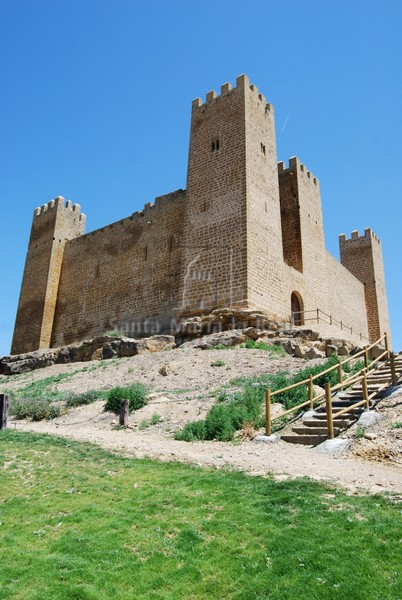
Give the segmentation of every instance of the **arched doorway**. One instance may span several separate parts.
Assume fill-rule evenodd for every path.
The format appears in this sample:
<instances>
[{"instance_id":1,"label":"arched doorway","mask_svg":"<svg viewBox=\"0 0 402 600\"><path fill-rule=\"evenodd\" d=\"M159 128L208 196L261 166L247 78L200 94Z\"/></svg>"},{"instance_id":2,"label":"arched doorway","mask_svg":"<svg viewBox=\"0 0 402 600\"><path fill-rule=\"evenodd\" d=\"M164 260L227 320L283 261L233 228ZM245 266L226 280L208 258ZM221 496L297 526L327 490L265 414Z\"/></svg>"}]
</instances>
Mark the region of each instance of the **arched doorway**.
<instances>
[{"instance_id":1,"label":"arched doorway","mask_svg":"<svg viewBox=\"0 0 402 600\"><path fill-rule=\"evenodd\" d=\"M293 291L291 295L291 321L293 325L299 326L304 324L304 313L303 315L304 307L303 302L301 296L297 291Z\"/></svg>"}]
</instances>

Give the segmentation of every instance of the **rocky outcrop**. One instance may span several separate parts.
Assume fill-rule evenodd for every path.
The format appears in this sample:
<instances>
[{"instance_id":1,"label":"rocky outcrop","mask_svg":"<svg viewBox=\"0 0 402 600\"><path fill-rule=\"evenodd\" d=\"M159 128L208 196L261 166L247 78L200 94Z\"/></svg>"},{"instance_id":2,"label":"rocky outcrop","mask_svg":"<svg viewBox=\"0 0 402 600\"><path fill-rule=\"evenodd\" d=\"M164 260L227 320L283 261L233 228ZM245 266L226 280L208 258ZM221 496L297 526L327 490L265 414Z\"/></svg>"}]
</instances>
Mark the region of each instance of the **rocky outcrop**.
<instances>
[{"instance_id":1,"label":"rocky outcrop","mask_svg":"<svg viewBox=\"0 0 402 600\"><path fill-rule=\"evenodd\" d=\"M272 320L272 317L262 311L250 309L221 308L215 310L207 315L192 317L185 320L178 324L178 328L176 337L182 342L193 338L230 330L253 328L260 330L277 331L287 326L285 323L279 323Z\"/></svg>"},{"instance_id":2,"label":"rocky outcrop","mask_svg":"<svg viewBox=\"0 0 402 600\"><path fill-rule=\"evenodd\" d=\"M228 348L251 342L282 346L288 355L301 359L315 359L328 357L336 353L342 356L356 353L359 349L346 340L329 338L321 339L316 331L309 329L290 330L286 324L281 329L278 324L271 321L262 312L247 310L219 309L204 317L196 317L187 320L179 326L180 329L176 337L169 335L157 335L140 339L111 336L99 336L81 343L61 348L37 351L25 354L4 357L0 359L0 374L9 375L22 373L60 363L72 363L132 356L169 350L177 346L197 348L201 350L219 346ZM374 348L371 355L378 355L384 348ZM233 328L234 323L237 327Z\"/></svg>"},{"instance_id":3,"label":"rocky outcrop","mask_svg":"<svg viewBox=\"0 0 402 600\"><path fill-rule=\"evenodd\" d=\"M138 340L124 337L99 336L93 339L78 344L60 348L45 350L40 350L25 354L6 356L0 359L0 374L9 375L18 374L45 367L55 364L61 364L133 356L140 354L165 351L174 348L176 344L174 336L162 335L158 335Z\"/></svg>"}]
</instances>

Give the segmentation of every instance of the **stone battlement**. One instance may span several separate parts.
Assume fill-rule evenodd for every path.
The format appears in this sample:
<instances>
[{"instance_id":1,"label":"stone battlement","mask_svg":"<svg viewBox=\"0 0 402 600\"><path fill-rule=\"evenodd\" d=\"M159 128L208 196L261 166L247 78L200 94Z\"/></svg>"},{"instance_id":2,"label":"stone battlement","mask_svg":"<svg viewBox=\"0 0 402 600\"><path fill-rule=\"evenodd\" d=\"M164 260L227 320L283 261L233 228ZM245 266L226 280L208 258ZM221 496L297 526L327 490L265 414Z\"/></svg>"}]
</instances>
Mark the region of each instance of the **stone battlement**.
<instances>
[{"instance_id":1,"label":"stone battlement","mask_svg":"<svg viewBox=\"0 0 402 600\"><path fill-rule=\"evenodd\" d=\"M372 230L371 228L366 228L363 235L360 235L358 230L351 231L351 237L348 239L346 234L340 234L339 239L340 243L348 243L357 241L362 242L371 243L374 241L379 244L381 244L380 240Z\"/></svg>"},{"instance_id":2,"label":"stone battlement","mask_svg":"<svg viewBox=\"0 0 402 600\"><path fill-rule=\"evenodd\" d=\"M45 204L44 203L41 207L37 207L34 211L34 217L37 218L54 210L59 211L63 210L70 211L77 216L79 216L79 220L82 221L86 218L85 214L81 213L81 206L77 203L73 204L70 200L66 201L62 196L59 196Z\"/></svg>"},{"instance_id":3,"label":"stone battlement","mask_svg":"<svg viewBox=\"0 0 402 600\"><path fill-rule=\"evenodd\" d=\"M301 163L300 159L294 156L289 159L289 166L287 167L284 161L278 162L278 173L281 174L286 171L290 171L290 170L294 169L298 172L304 173L307 178L311 180L314 185L318 185L319 181L303 163Z\"/></svg>"},{"instance_id":4,"label":"stone battlement","mask_svg":"<svg viewBox=\"0 0 402 600\"><path fill-rule=\"evenodd\" d=\"M258 91L258 89L254 84L250 84L250 80L246 75L242 74L236 78L236 86L233 88L231 83L227 82L221 85L221 94L218 96L215 90L209 91L206 95L206 100L204 104L201 98L197 98L193 100L192 105L193 110L209 105L215 101L219 101L220 99L237 90L243 90L248 87L253 93L264 108L265 109L270 111L272 107L271 103L267 103L264 95Z\"/></svg>"}]
</instances>

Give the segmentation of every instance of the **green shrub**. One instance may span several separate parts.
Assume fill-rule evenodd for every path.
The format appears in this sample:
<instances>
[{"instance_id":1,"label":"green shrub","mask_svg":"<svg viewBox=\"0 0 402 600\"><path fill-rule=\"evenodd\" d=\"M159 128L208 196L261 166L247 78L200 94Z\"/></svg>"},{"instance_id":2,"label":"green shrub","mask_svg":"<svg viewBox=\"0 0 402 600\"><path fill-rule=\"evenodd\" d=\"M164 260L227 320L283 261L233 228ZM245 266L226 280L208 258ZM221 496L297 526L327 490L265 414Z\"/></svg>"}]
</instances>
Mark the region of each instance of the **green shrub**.
<instances>
[{"instance_id":1,"label":"green shrub","mask_svg":"<svg viewBox=\"0 0 402 600\"><path fill-rule=\"evenodd\" d=\"M116 387L110 390L107 395L107 399L104 410L113 412L117 414L120 412L121 400L129 400L129 412L139 409L146 405L146 387L140 383L135 383L126 387Z\"/></svg>"},{"instance_id":2,"label":"green shrub","mask_svg":"<svg viewBox=\"0 0 402 600\"><path fill-rule=\"evenodd\" d=\"M174 436L176 440L185 441L192 441L201 440L205 439L205 424L203 420L191 422L185 425L183 429L177 432Z\"/></svg>"},{"instance_id":3,"label":"green shrub","mask_svg":"<svg viewBox=\"0 0 402 600\"><path fill-rule=\"evenodd\" d=\"M225 365L225 362L222 360L217 360L210 363L212 367L220 367Z\"/></svg>"},{"instance_id":4,"label":"green shrub","mask_svg":"<svg viewBox=\"0 0 402 600\"><path fill-rule=\"evenodd\" d=\"M46 399L32 398L15 398L11 400L9 412L17 419L31 419L34 421L39 421L45 419L52 419L60 416L61 412L60 406L51 403L51 401Z\"/></svg>"},{"instance_id":5,"label":"green shrub","mask_svg":"<svg viewBox=\"0 0 402 600\"><path fill-rule=\"evenodd\" d=\"M365 428L363 427L357 427L355 434L355 437L359 439L364 437L365 432Z\"/></svg>"},{"instance_id":6,"label":"green shrub","mask_svg":"<svg viewBox=\"0 0 402 600\"><path fill-rule=\"evenodd\" d=\"M249 349L263 350L275 354L282 356L286 356L286 352L282 346L278 345L267 344L266 342L260 341L248 340L242 347Z\"/></svg>"},{"instance_id":7,"label":"green shrub","mask_svg":"<svg viewBox=\"0 0 402 600\"><path fill-rule=\"evenodd\" d=\"M155 413L155 414L152 415L150 423L152 424L150 425L155 425L159 423L161 421L161 417L160 415Z\"/></svg>"},{"instance_id":8,"label":"green shrub","mask_svg":"<svg viewBox=\"0 0 402 600\"><path fill-rule=\"evenodd\" d=\"M81 394L70 394L66 399L66 407L73 407L90 404L98 400L100 395L96 390L91 390Z\"/></svg>"}]
</instances>

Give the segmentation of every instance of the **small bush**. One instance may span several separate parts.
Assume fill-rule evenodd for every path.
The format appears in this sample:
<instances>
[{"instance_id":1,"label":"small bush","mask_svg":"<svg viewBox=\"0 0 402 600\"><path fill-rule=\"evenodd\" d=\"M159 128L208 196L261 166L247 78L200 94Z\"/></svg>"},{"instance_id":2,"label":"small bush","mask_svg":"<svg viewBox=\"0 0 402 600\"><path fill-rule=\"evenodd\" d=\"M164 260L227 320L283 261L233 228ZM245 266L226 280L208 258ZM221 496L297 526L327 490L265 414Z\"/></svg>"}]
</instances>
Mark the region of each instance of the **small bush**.
<instances>
[{"instance_id":1,"label":"small bush","mask_svg":"<svg viewBox=\"0 0 402 600\"><path fill-rule=\"evenodd\" d=\"M121 400L129 400L129 412L139 409L146 405L146 387L140 383L135 383L126 387L116 387L110 390L107 395L107 399L104 410L113 412L117 414L120 412Z\"/></svg>"},{"instance_id":2,"label":"small bush","mask_svg":"<svg viewBox=\"0 0 402 600\"><path fill-rule=\"evenodd\" d=\"M398 421L397 421L393 423L392 422L391 429L395 430L396 429L401 429L402 427L402 422Z\"/></svg>"},{"instance_id":3,"label":"small bush","mask_svg":"<svg viewBox=\"0 0 402 600\"><path fill-rule=\"evenodd\" d=\"M185 425L183 429L177 432L174 436L176 440L192 442L191 441L201 440L205 439L205 424L203 420L191 422Z\"/></svg>"},{"instance_id":4,"label":"small bush","mask_svg":"<svg viewBox=\"0 0 402 600\"><path fill-rule=\"evenodd\" d=\"M363 427L357 427L355 434L355 437L359 439L364 437L365 432L365 428Z\"/></svg>"},{"instance_id":5,"label":"small bush","mask_svg":"<svg viewBox=\"0 0 402 600\"><path fill-rule=\"evenodd\" d=\"M12 399L10 405L10 415L13 415L17 419L32 419L32 421L39 421L45 419L53 419L61 415L61 410L59 405L52 404L50 400L34 398L19 398L17 399Z\"/></svg>"},{"instance_id":6,"label":"small bush","mask_svg":"<svg viewBox=\"0 0 402 600\"><path fill-rule=\"evenodd\" d=\"M123 331L118 329L116 329L112 330L106 331L104 335L110 337L123 337L126 335Z\"/></svg>"},{"instance_id":7,"label":"small bush","mask_svg":"<svg viewBox=\"0 0 402 600\"><path fill-rule=\"evenodd\" d=\"M140 430L144 430L148 429L150 425L150 421L145 419L140 422L139 427Z\"/></svg>"},{"instance_id":8,"label":"small bush","mask_svg":"<svg viewBox=\"0 0 402 600\"><path fill-rule=\"evenodd\" d=\"M263 350L281 356L285 356L286 352L282 346L278 345L267 344L266 342L260 341L248 340L242 347L249 349Z\"/></svg>"},{"instance_id":9,"label":"small bush","mask_svg":"<svg viewBox=\"0 0 402 600\"><path fill-rule=\"evenodd\" d=\"M159 423L161 421L161 417L160 415L155 413L155 414L152 415L150 423L152 424L150 425L155 425Z\"/></svg>"},{"instance_id":10,"label":"small bush","mask_svg":"<svg viewBox=\"0 0 402 600\"><path fill-rule=\"evenodd\" d=\"M214 367L220 367L225 365L225 362L222 360L218 360L211 362L211 366Z\"/></svg>"},{"instance_id":11,"label":"small bush","mask_svg":"<svg viewBox=\"0 0 402 600\"><path fill-rule=\"evenodd\" d=\"M69 395L66 399L66 407L74 407L78 406L91 404L99 399L99 392L93 390L80 394L73 394Z\"/></svg>"}]
</instances>

